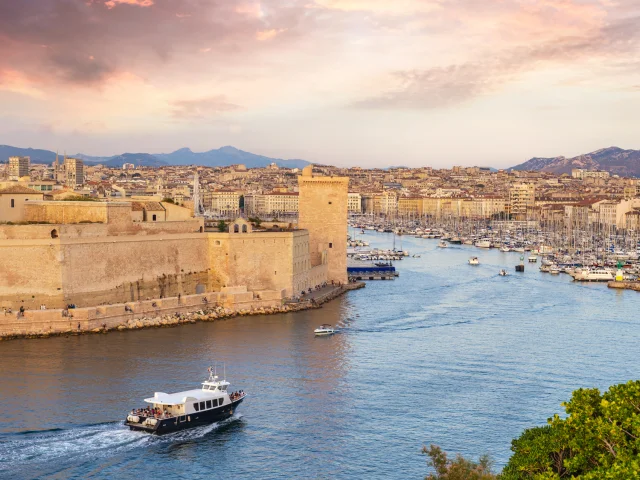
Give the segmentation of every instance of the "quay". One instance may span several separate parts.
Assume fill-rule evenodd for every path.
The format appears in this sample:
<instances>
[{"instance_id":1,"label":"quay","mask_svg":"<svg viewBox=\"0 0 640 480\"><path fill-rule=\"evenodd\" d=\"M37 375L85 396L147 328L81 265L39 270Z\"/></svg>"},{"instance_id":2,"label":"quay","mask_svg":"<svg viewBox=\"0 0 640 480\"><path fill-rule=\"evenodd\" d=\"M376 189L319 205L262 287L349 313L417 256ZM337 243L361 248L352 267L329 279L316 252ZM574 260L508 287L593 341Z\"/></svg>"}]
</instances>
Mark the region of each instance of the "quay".
<instances>
[{"instance_id":1,"label":"quay","mask_svg":"<svg viewBox=\"0 0 640 480\"><path fill-rule=\"evenodd\" d=\"M631 290L640 291L640 282L636 281L612 281L608 282L608 288L621 289L627 289Z\"/></svg>"},{"instance_id":2,"label":"quay","mask_svg":"<svg viewBox=\"0 0 640 480\"><path fill-rule=\"evenodd\" d=\"M60 335L72 335L92 333L104 333L115 330L120 331L154 327L172 326L203 321L212 321L240 316L288 313L317 308L349 291L366 287L362 281L341 285L327 285L295 301L284 299L278 291L249 292L245 287L227 287L218 292L149 300L102 306L81 308L40 310L27 310L23 313L9 312L0 313L0 341L21 338L43 338Z\"/></svg>"}]
</instances>

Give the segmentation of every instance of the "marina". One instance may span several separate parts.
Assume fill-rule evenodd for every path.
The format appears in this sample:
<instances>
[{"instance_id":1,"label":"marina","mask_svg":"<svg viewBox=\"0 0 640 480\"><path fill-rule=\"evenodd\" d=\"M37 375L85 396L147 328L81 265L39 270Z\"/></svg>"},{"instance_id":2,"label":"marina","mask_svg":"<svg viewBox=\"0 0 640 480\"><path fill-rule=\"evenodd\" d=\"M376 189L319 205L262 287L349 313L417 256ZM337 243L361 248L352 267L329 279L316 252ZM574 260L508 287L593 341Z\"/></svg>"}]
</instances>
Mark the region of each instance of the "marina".
<instances>
[{"instance_id":1,"label":"marina","mask_svg":"<svg viewBox=\"0 0 640 480\"><path fill-rule=\"evenodd\" d=\"M40 478L48 474L65 478L126 479L157 477L172 469L192 478L211 474L211 464L242 479L258 472L266 478L305 478L311 470L318 478L424 478L426 457L417 454L422 445L433 443L472 458L489 452L500 469L510 455L510 441L532 426L544 424L577 387L606 387L640 376L640 368L635 360L639 338L636 317L638 291L608 289L605 283L575 282L566 274L552 276L528 265L525 274L512 273L521 255L461 244L438 250L436 241L403 236L403 247L412 254L400 262L401 275L392 282L368 282L367 287L327 303L321 309L266 316L248 316L171 328L52 338L43 342L27 340L4 341L0 396L4 420L0 429L0 478ZM153 391L178 392L203 375L203 361L224 360L233 383L251 395L227 420L159 436L129 430L122 417ZM392 249L391 233L370 233L372 248ZM408 401L388 410L388 396L378 394L382 391L401 391ZM312 331L324 323L340 326L340 334L317 338ZM466 263L471 255L479 256L481 264L472 268ZM497 275L501 268L509 271L508 277Z\"/></svg>"}]
</instances>

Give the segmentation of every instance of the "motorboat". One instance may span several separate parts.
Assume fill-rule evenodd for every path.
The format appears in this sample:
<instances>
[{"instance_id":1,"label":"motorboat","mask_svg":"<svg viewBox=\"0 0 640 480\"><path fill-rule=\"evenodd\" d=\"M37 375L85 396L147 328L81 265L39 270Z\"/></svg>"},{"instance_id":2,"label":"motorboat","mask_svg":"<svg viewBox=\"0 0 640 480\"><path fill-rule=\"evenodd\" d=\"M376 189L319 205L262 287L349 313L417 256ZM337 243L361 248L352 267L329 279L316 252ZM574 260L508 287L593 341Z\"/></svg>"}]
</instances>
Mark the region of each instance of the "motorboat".
<instances>
[{"instance_id":1,"label":"motorboat","mask_svg":"<svg viewBox=\"0 0 640 480\"><path fill-rule=\"evenodd\" d=\"M474 257L476 256L472 257L468 260L469 265L479 265L480 263L478 257Z\"/></svg>"},{"instance_id":2,"label":"motorboat","mask_svg":"<svg viewBox=\"0 0 640 480\"><path fill-rule=\"evenodd\" d=\"M491 248L491 241L488 239L480 239L482 240L478 240L475 244L476 247L481 248Z\"/></svg>"},{"instance_id":3,"label":"motorboat","mask_svg":"<svg viewBox=\"0 0 640 480\"><path fill-rule=\"evenodd\" d=\"M131 410L124 423L132 430L141 431L154 434L163 434L222 421L232 416L246 395L243 391L229 393L230 383L224 379L220 379L213 368L209 367L209 378L202 383L202 388L169 394L156 391L153 397L143 400L150 405L145 408Z\"/></svg>"},{"instance_id":4,"label":"motorboat","mask_svg":"<svg viewBox=\"0 0 640 480\"><path fill-rule=\"evenodd\" d=\"M506 253L511 251L511 249L507 246L503 246L499 248L500 252Z\"/></svg>"},{"instance_id":5,"label":"motorboat","mask_svg":"<svg viewBox=\"0 0 640 480\"><path fill-rule=\"evenodd\" d=\"M537 263L538 257L535 255L530 255L528 258L528 262L531 263Z\"/></svg>"},{"instance_id":6,"label":"motorboat","mask_svg":"<svg viewBox=\"0 0 640 480\"><path fill-rule=\"evenodd\" d=\"M499 273L500 276L507 276L508 274L506 270L505 269L501 269Z\"/></svg>"},{"instance_id":7,"label":"motorboat","mask_svg":"<svg viewBox=\"0 0 640 480\"><path fill-rule=\"evenodd\" d=\"M556 265L554 265L549 268L549 272L550 274L555 275L559 274L561 272L560 268Z\"/></svg>"},{"instance_id":8,"label":"motorboat","mask_svg":"<svg viewBox=\"0 0 640 480\"><path fill-rule=\"evenodd\" d=\"M597 268L595 269L583 269L575 273L573 278L577 281L598 282L606 282L614 280L614 276L611 271L601 268Z\"/></svg>"},{"instance_id":9,"label":"motorboat","mask_svg":"<svg viewBox=\"0 0 640 480\"><path fill-rule=\"evenodd\" d=\"M324 324L314 330L314 334L317 336L325 336L332 335L337 331L331 325L327 324Z\"/></svg>"},{"instance_id":10,"label":"motorboat","mask_svg":"<svg viewBox=\"0 0 640 480\"><path fill-rule=\"evenodd\" d=\"M442 248L448 248L448 244L444 241L440 241L437 246L437 247Z\"/></svg>"}]
</instances>

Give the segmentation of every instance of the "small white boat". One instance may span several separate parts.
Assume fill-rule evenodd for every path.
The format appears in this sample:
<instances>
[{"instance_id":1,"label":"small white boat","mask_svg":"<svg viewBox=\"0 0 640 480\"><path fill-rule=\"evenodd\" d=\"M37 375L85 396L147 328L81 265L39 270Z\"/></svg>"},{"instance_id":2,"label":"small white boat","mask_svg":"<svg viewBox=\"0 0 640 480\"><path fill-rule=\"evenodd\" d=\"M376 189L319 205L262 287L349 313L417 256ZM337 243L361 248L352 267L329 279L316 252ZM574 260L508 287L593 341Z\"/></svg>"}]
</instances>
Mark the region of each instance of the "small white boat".
<instances>
[{"instance_id":1,"label":"small white boat","mask_svg":"<svg viewBox=\"0 0 640 480\"><path fill-rule=\"evenodd\" d=\"M314 330L314 334L317 336L325 336L334 334L336 331L331 325L327 324L324 324Z\"/></svg>"},{"instance_id":2,"label":"small white boat","mask_svg":"<svg viewBox=\"0 0 640 480\"><path fill-rule=\"evenodd\" d=\"M537 263L537 261L538 257L535 255L530 255L528 258L528 262L531 263Z\"/></svg>"},{"instance_id":3,"label":"small white boat","mask_svg":"<svg viewBox=\"0 0 640 480\"><path fill-rule=\"evenodd\" d=\"M437 246L440 248L448 248L448 244L444 241L440 241Z\"/></svg>"},{"instance_id":4,"label":"small white boat","mask_svg":"<svg viewBox=\"0 0 640 480\"><path fill-rule=\"evenodd\" d=\"M507 246L502 246L500 249L501 252L505 253L510 252L511 249Z\"/></svg>"},{"instance_id":5,"label":"small white boat","mask_svg":"<svg viewBox=\"0 0 640 480\"><path fill-rule=\"evenodd\" d=\"M478 257L474 257L476 256L472 257L468 260L469 265L479 265L480 263Z\"/></svg>"},{"instance_id":6,"label":"small white boat","mask_svg":"<svg viewBox=\"0 0 640 480\"><path fill-rule=\"evenodd\" d=\"M551 274L556 275L560 273L560 269L558 266L554 265L550 267L549 272Z\"/></svg>"},{"instance_id":7,"label":"small white boat","mask_svg":"<svg viewBox=\"0 0 640 480\"><path fill-rule=\"evenodd\" d=\"M508 274L506 270L505 269L501 269L499 273L500 276L507 276Z\"/></svg>"}]
</instances>

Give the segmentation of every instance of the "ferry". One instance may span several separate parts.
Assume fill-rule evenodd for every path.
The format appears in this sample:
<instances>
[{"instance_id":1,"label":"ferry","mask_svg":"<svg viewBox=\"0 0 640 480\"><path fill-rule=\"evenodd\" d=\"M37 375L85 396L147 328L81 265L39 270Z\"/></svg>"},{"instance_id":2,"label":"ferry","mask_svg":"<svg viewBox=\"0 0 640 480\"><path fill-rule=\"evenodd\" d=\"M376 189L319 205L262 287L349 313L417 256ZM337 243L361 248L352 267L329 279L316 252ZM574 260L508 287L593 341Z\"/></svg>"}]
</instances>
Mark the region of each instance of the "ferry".
<instances>
[{"instance_id":1,"label":"ferry","mask_svg":"<svg viewBox=\"0 0 640 480\"><path fill-rule=\"evenodd\" d=\"M230 384L226 379L220 380L213 370L209 367L209 378L202 383L202 388L169 394L156 391L153 397L143 400L151 406L141 409L134 409L127 417L124 424L132 430L141 431L158 435L218 422L230 418L247 395L243 391L229 393L228 388Z\"/></svg>"}]
</instances>

